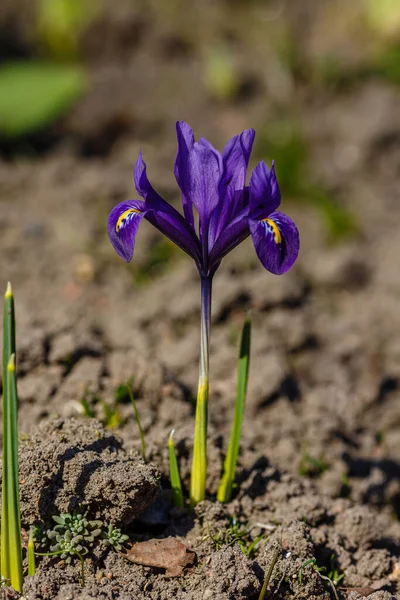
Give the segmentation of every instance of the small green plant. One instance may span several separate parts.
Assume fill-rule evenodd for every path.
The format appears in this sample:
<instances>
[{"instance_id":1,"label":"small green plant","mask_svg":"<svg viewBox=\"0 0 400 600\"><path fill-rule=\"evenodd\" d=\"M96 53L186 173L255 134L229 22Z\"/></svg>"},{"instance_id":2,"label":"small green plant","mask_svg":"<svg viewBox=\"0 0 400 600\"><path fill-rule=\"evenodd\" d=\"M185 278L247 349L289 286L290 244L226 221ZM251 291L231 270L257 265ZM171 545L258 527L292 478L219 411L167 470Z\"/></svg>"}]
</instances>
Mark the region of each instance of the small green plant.
<instances>
[{"instance_id":1,"label":"small green plant","mask_svg":"<svg viewBox=\"0 0 400 600\"><path fill-rule=\"evenodd\" d=\"M218 550L225 546L230 546L237 543L243 554L249 558L253 558L261 541L265 539L265 532L253 539L251 535L251 528L249 523L241 523L237 517L232 517L229 521L226 529L221 529L214 533L209 530L208 538L209 536L215 545L216 550Z\"/></svg>"},{"instance_id":2,"label":"small green plant","mask_svg":"<svg viewBox=\"0 0 400 600\"><path fill-rule=\"evenodd\" d=\"M52 517L56 524L53 529L47 531L47 538L54 544L50 546L51 553L59 553L62 559L69 562L79 554L83 556L87 554L94 543L95 539L101 535L102 522L98 520L90 521L80 514L76 514L62 513L61 515Z\"/></svg>"},{"instance_id":3,"label":"small green plant","mask_svg":"<svg viewBox=\"0 0 400 600\"><path fill-rule=\"evenodd\" d=\"M305 446L303 452L299 468L299 474L302 476L314 477L318 477L328 470L330 466L328 462L324 458L320 457L314 457L309 454L307 445Z\"/></svg>"},{"instance_id":4,"label":"small green plant","mask_svg":"<svg viewBox=\"0 0 400 600\"><path fill-rule=\"evenodd\" d=\"M338 570L334 567L335 556L331 554L330 561L330 569L327 575L322 574L328 569L324 566L319 566L317 563L317 559L314 557L304 562L300 568L298 574L298 580L300 585L304 584L303 583L303 569L308 566L311 566L313 569L323 581L329 584L335 596L336 600L340 600L339 599L336 589L336 586L341 582L344 577L344 574L340 574Z\"/></svg>"},{"instance_id":5,"label":"small green plant","mask_svg":"<svg viewBox=\"0 0 400 600\"><path fill-rule=\"evenodd\" d=\"M173 440L174 430L172 430L168 441L169 462L170 468L170 475L171 485L173 492L173 502L175 506L182 508L184 505L184 501L180 476L179 472L179 468L176 455L175 448Z\"/></svg>"},{"instance_id":6,"label":"small green plant","mask_svg":"<svg viewBox=\"0 0 400 600\"><path fill-rule=\"evenodd\" d=\"M103 543L108 547L117 551L122 551L122 545L130 538L126 534L122 534L121 529L115 527L110 523L107 528L102 534Z\"/></svg>"},{"instance_id":7,"label":"small green plant","mask_svg":"<svg viewBox=\"0 0 400 600\"><path fill-rule=\"evenodd\" d=\"M18 440L17 417L18 405L16 379L15 356L16 349L15 336L15 323L14 300L11 286L8 282L4 303L3 346L3 462L2 485L1 532L1 579L10 581L11 585L16 591L21 592L23 584L22 548L19 489L18 466Z\"/></svg>"},{"instance_id":8,"label":"small green plant","mask_svg":"<svg viewBox=\"0 0 400 600\"><path fill-rule=\"evenodd\" d=\"M221 502L229 502L231 498L235 480L237 460L239 452L241 434L247 389L249 369L251 338L251 318L248 314L244 323L241 338L238 366L237 388L233 422L230 440L227 453L224 464L224 473L217 494L217 499Z\"/></svg>"}]
</instances>

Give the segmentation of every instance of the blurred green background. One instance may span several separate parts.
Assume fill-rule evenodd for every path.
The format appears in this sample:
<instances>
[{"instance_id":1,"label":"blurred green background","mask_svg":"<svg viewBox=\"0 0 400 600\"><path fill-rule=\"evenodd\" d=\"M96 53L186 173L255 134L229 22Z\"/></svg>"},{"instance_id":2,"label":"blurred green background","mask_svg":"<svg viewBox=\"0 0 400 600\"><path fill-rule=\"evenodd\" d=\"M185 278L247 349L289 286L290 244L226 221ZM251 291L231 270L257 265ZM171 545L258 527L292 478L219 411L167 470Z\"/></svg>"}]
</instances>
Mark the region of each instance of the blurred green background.
<instances>
[{"instance_id":1,"label":"blurred green background","mask_svg":"<svg viewBox=\"0 0 400 600\"><path fill-rule=\"evenodd\" d=\"M180 0L150 1L68 0L3 0L0 9L0 154L4 160L39 160L45 154L62 150L87 159L111 155L124 139L136 139L154 146L176 119L186 119L195 125L203 123L202 132L214 137L215 143L247 126L253 126L257 131L255 158L275 159L283 196L298 202L309 203L324 221L328 242L357 233L357 217L337 191L322 181L313 166L312 137L303 118L304 109L345 93L367 81L379 79L392 86L400 85L400 3L396 0L304 0L238 0L187 2ZM164 262L158 247L155 252L156 269Z\"/></svg>"}]
</instances>

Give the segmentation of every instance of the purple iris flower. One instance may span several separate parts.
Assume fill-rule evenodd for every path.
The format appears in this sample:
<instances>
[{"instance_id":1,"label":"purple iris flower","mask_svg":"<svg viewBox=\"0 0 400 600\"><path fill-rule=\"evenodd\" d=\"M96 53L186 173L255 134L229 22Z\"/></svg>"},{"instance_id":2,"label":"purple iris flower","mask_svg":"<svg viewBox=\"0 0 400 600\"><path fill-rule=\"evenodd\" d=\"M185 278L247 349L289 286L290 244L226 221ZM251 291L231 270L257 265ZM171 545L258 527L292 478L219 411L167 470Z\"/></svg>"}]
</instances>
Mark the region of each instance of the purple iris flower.
<instances>
[{"instance_id":1,"label":"purple iris flower","mask_svg":"<svg viewBox=\"0 0 400 600\"><path fill-rule=\"evenodd\" d=\"M296 226L288 216L276 210L280 204L280 193L273 164L271 170L261 161L251 174L249 185L246 185L246 174L255 134L253 129L246 130L229 141L221 155L208 141L202 138L196 143L191 128L184 122L177 122L178 151L175 163L175 176L182 193L183 215L164 200L152 187L147 177L146 166L140 153L134 169L134 178L137 192L144 200L133 200L120 203L111 211L108 222L109 237L117 253L126 261L130 261L133 255L136 236L141 220L146 219L194 259L201 277L200 363L190 488L190 501L192 506L204 499L206 490L208 398L209 382L209 350L212 282L213 276L224 256L251 234L257 255L266 269L275 274L283 274L292 266L297 257L299 249L299 235ZM199 218L194 217L194 208Z\"/></svg>"},{"instance_id":2,"label":"purple iris flower","mask_svg":"<svg viewBox=\"0 0 400 600\"><path fill-rule=\"evenodd\" d=\"M146 166L140 153L134 169L134 179L137 192L144 200L131 200L120 203L111 211L108 222L108 233L112 244L119 255L129 263L133 255L136 235L142 218L146 219L194 259L202 278L213 276L223 257L251 234L258 258L268 271L279 275L288 271L295 261L299 250L299 234L296 226L290 218L277 210L281 200L279 188L273 164L270 171L262 160L252 172L248 187L246 183L246 174L255 134L253 129L246 130L229 141L221 155L204 137L196 143L191 127L181 120L177 125L178 149L174 171L182 195L183 215L163 199L152 187L147 177ZM198 228L195 223L194 208L198 215Z\"/></svg>"}]
</instances>

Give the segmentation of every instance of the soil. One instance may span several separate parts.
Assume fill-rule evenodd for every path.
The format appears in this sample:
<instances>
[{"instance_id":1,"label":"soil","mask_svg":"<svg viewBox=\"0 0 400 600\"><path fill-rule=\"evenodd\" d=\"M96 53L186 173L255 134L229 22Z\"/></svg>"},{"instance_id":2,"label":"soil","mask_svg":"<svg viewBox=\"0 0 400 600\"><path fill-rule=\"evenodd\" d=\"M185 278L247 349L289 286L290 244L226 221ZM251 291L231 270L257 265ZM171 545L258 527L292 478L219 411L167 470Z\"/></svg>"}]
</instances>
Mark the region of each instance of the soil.
<instances>
[{"instance_id":1,"label":"soil","mask_svg":"<svg viewBox=\"0 0 400 600\"><path fill-rule=\"evenodd\" d=\"M361 78L345 88L329 89L309 84L280 67L274 49L276 31L272 4L230 2L198 3L193 8L123 1L109 2L79 42L88 77L88 90L71 112L48 130L0 150L0 270L4 284L11 279L16 301L21 444L22 525L26 529L39 522L49 523L53 515L83 505L91 517L122 527L132 542L175 536L197 555L197 562L177 578L167 578L163 570L130 563L117 552L96 553L85 561L86 587L82 590L79 561L67 565L54 558L38 559L37 575L25 581L24 596L30 599L95 598L257 600L268 568L275 562L267 597L334 599L334 589L321 575L341 576L336 592L340 598L388 599L400 594L400 285L398 262L400 243L400 88L378 77ZM159 233L143 222L131 265L124 264L114 253L105 234L108 212L118 201L135 197L131 169L142 146L152 184L177 207L180 203L172 169L176 150L174 120L184 119L220 149L228 138L247 126L262 132L280 113L296 115L311 151L309 170L339 204L356 217L357 233L333 245L319 211L307 202L284 197L283 208L299 225L302 251L294 269L281 278L266 273L257 261L250 239L225 258L215 278L212 321L208 498L192 513L172 507L168 479L167 439L173 427L184 486L188 487L198 363L199 281L191 260L160 241ZM238 335L246 313L251 308L253 323L251 369L236 493L232 502L223 506L214 501L232 420ZM301 42L309 61L319 53L327 23L324 2L287 3L279 18ZM203 80L203 63L207 48L221 42L236 47L238 87L235 97L223 100L213 97ZM0 12L0 58L35 54L29 13L22 2L4 2ZM146 439L148 464L139 459L140 441L129 397L123 393L115 411L116 389L131 379ZM252 557L244 554L231 534L233 518L248 529L247 547L263 533ZM323 572L304 564L314 558ZM356 64L360 54L345 46Z\"/></svg>"}]
</instances>

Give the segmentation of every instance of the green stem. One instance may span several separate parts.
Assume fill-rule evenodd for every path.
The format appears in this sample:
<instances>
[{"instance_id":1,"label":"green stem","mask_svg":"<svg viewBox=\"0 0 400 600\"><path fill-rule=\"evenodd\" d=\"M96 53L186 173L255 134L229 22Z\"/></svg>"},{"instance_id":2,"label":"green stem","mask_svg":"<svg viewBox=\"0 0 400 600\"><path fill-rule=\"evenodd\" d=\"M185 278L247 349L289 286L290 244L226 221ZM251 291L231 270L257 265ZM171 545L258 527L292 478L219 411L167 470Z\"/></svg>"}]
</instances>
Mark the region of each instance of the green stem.
<instances>
[{"instance_id":1,"label":"green stem","mask_svg":"<svg viewBox=\"0 0 400 600\"><path fill-rule=\"evenodd\" d=\"M208 276L201 276L201 315L200 338L200 356L198 390L197 398L195 422L194 443L190 485L190 505L192 507L205 498L207 466L207 433L208 411L209 371L209 348L210 326L211 310L212 278Z\"/></svg>"}]
</instances>

